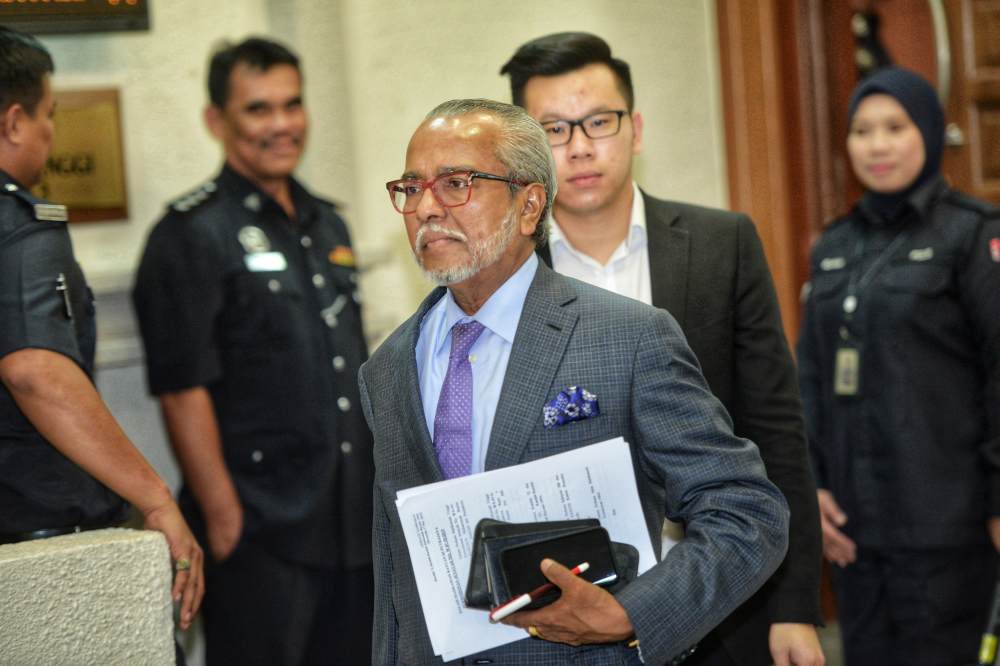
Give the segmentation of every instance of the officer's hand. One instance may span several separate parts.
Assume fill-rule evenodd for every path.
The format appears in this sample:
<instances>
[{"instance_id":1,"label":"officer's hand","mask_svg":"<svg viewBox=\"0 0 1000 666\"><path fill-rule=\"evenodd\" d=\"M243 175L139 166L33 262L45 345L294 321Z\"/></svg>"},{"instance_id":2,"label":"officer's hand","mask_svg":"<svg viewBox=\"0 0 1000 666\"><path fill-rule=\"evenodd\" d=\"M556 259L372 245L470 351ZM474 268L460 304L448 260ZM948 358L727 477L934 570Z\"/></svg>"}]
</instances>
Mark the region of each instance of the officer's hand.
<instances>
[{"instance_id":1,"label":"officer's hand","mask_svg":"<svg viewBox=\"0 0 1000 666\"><path fill-rule=\"evenodd\" d=\"M856 560L856 543L845 535L839 528L846 524L847 518L831 493L827 490L818 489L817 496L821 521L824 556L833 563L844 567Z\"/></svg>"},{"instance_id":2,"label":"officer's hand","mask_svg":"<svg viewBox=\"0 0 1000 666\"><path fill-rule=\"evenodd\" d=\"M172 595L173 601L181 601L180 614L180 628L186 631L199 610L204 592L203 563L203 552L183 518L176 504L172 501L150 511L144 515L144 528L159 531L166 537L175 573Z\"/></svg>"},{"instance_id":3,"label":"officer's hand","mask_svg":"<svg viewBox=\"0 0 1000 666\"><path fill-rule=\"evenodd\" d=\"M221 505L205 511L205 516L208 544L214 560L218 562L223 562L233 553L240 539L243 529L243 510L238 498L234 497L231 500Z\"/></svg>"},{"instance_id":4,"label":"officer's hand","mask_svg":"<svg viewBox=\"0 0 1000 666\"><path fill-rule=\"evenodd\" d=\"M561 588L562 594L556 602L537 610L516 612L501 622L526 629L532 625L537 631L536 638L573 645L621 641L633 635L634 629L624 609L612 595L605 590L572 574L567 568L551 559L541 561L541 570L549 581Z\"/></svg>"},{"instance_id":5,"label":"officer's hand","mask_svg":"<svg viewBox=\"0 0 1000 666\"><path fill-rule=\"evenodd\" d=\"M824 666L825 659L815 627L811 624L793 623L775 623L770 626L769 637L769 647L775 666Z\"/></svg>"}]
</instances>

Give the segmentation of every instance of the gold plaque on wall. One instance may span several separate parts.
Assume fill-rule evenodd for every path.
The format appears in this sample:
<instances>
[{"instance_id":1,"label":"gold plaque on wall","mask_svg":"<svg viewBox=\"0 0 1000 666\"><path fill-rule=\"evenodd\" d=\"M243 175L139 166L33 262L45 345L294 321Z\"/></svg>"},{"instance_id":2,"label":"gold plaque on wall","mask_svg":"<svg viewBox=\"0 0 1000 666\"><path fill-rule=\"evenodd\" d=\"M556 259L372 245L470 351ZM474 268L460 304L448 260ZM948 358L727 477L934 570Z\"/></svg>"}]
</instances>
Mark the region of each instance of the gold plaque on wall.
<instances>
[{"instance_id":1,"label":"gold plaque on wall","mask_svg":"<svg viewBox=\"0 0 1000 666\"><path fill-rule=\"evenodd\" d=\"M55 135L52 150L40 183L34 190L37 195L55 203L67 205L71 222L86 221L121 220L128 218L118 89L102 89L81 91L54 91L56 106L54 119Z\"/></svg>"}]
</instances>

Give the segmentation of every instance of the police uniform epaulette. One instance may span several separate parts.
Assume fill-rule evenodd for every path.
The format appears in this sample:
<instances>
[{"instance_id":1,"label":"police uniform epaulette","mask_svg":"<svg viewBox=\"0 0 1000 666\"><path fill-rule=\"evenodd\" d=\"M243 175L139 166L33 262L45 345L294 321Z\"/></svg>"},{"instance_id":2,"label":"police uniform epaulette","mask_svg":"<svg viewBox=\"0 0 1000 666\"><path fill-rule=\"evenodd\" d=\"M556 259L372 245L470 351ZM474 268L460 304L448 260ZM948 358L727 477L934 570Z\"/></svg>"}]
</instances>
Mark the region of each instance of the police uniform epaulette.
<instances>
[{"instance_id":1,"label":"police uniform epaulette","mask_svg":"<svg viewBox=\"0 0 1000 666\"><path fill-rule=\"evenodd\" d=\"M173 210L180 212L187 212L207 201L218 190L215 180L211 180L172 201L168 206Z\"/></svg>"},{"instance_id":2,"label":"police uniform epaulette","mask_svg":"<svg viewBox=\"0 0 1000 666\"><path fill-rule=\"evenodd\" d=\"M827 230L832 229L841 226L846 223L852 218L848 215L843 215L827 222L827 223L822 229Z\"/></svg>"},{"instance_id":3,"label":"police uniform epaulette","mask_svg":"<svg viewBox=\"0 0 1000 666\"><path fill-rule=\"evenodd\" d=\"M341 205L339 202L314 195L312 195L315 200L335 210L341 209Z\"/></svg>"},{"instance_id":4,"label":"police uniform epaulette","mask_svg":"<svg viewBox=\"0 0 1000 666\"><path fill-rule=\"evenodd\" d=\"M6 182L1 189L5 194L12 195L31 206L34 212L35 219L39 221L45 221L64 222L68 221L68 212L66 206L47 202L36 197L27 190L11 182Z\"/></svg>"},{"instance_id":5,"label":"police uniform epaulette","mask_svg":"<svg viewBox=\"0 0 1000 666\"><path fill-rule=\"evenodd\" d=\"M945 194L944 199L950 203L957 206L974 212L984 216L995 217L1000 211L993 205L985 201L977 199L957 190L951 189Z\"/></svg>"}]
</instances>

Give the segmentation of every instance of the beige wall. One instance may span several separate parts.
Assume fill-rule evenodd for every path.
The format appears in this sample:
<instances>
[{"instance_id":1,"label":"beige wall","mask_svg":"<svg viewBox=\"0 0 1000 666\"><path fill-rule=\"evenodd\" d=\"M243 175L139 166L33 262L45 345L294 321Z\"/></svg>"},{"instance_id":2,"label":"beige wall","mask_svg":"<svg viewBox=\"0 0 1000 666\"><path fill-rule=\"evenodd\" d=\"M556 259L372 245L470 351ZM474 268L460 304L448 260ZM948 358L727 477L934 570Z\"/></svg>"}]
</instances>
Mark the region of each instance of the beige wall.
<instances>
[{"instance_id":1,"label":"beige wall","mask_svg":"<svg viewBox=\"0 0 1000 666\"><path fill-rule=\"evenodd\" d=\"M56 88L117 86L122 91L130 220L72 227L78 257L98 290L129 282L148 230L166 202L214 174L221 158L201 121L206 60L210 45L222 37L239 38L251 33L269 34L287 41L302 55L307 79L307 103L313 120L310 148L299 174L313 189L343 203L363 262L377 265L363 279L369 330L380 337L407 315L429 288L413 267L398 215L391 209L382 183L400 173L407 139L426 111L447 98L481 96L509 100L507 81L496 73L519 43L546 33L563 30L588 30L604 36L619 56L632 63L638 109L646 116L644 150L638 161L638 181L653 194L722 206L726 197L713 0L556 0L541 4L532 0L366 0L244 0L239 3L208 3L192 0L152 3L151 31L44 38L57 60Z\"/></svg>"}]
</instances>

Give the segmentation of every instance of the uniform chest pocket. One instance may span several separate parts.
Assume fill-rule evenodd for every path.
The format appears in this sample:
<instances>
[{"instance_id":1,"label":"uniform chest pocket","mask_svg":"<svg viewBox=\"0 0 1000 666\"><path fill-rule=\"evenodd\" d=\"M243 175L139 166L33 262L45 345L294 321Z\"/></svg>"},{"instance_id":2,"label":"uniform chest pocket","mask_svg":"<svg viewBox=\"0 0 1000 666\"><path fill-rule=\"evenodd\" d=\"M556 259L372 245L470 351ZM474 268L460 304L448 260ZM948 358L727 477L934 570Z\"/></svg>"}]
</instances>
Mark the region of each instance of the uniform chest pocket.
<instances>
[{"instance_id":1,"label":"uniform chest pocket","mask_svg":"<svg viewBox=\"0 0 1000 666\"><path fill-rule=\"evenodd\" d=\"M849 277L848 270L825 271L814 269L814 273L811 281L811 297L822 299L831 298L841 293L845 290Z\"/></svg>"},{"instance_id":2,"label":"uniform chest pocket","mask_svg":"<svg viewBox=\"0 0 1000 666\"><path fill-rule=\"evenodd\" d=\"M340 291L347 292L351 292L356 288L357 278L357 270L351 267L331 265L328 271L328 275L333 287Z\"/></svg>"},{"instance_id":3,"label":"uniform chest pocket","mask_svg":"<svg viewBox=\"0 0 1000 666\"><path fill-rule=\"evenodd\" d=\"M948 265L925 263L899 262L888 265L880 276L882 285L888 290L930 296L941 294L948 289L951 281L951 271Z\"/></svg>"},{"instance_id":4,"label":"uniform chest pocket","mask_svg":"<svg viewBox=\"0 0 1000 666\"><path fill-rule=\"evenodd\" d=\"M276 302L280 303L281 299L301 300L302 294L298 286L288 271L263 271L240 273L235 275L232 280L230 295L232 302L239 307L251 309L258 308L266 308Z\"/></svg>"},{"instance_id":5,"label":"uniform chest pocket","mask_svg":"<svg viewBox=\"0 0 1000 666\"><path fill-rule=\"evenodd\" d=\"M222 335L228 345L247 348L264 347L289 343L293 340L297 314L303 309L303 295L299 286L288 271L262 271L235 274L231 279L229 287L222 331Z\"/></svg>"}]
</instances>

